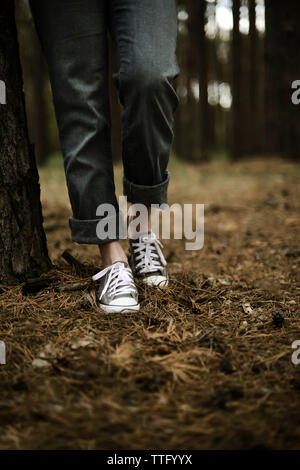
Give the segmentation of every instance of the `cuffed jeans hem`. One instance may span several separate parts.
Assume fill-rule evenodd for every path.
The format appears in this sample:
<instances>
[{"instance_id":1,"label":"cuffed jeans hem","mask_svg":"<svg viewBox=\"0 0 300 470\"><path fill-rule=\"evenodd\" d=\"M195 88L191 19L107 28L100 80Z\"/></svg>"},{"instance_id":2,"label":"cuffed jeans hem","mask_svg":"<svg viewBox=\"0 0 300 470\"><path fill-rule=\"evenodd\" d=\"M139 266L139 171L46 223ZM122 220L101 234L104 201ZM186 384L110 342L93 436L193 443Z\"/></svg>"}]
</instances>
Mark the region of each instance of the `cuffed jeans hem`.
<instances>
[{"instance_id":1,"label":"cuffed jeans hem","mask_svg":"<svg viewBox=\"0 0 300 470\"><path fill-rule=\"evenodd\" d=\"M119 216L118 212L115 217L105 217L105 222L107 228L105 228L105 232L99 236L99 232L97 229L98 223L104 218L100 219L101 218L90 220L80 220L70 216L69 223L71 229L72 237L72 241L81 244L91 244L100 245L119 240L124 232L123 221Z\"/></svg>"},{"instance_id":2,"label":"cuffed jeans hem","mask_svg":"<svg viewBox=\"0 0 300 470\"><path fill-rule=\"evenodd\" d=\"M170 178L170 173L166 170L166 176L164 181L156 185L151 186L139 185L131 182L123 175L123 190L124 194L127 198L128 202L135 203L140 203L149 206L152 204L167 204L168 200L168 186Z\"/></svg>"}]
</instances>

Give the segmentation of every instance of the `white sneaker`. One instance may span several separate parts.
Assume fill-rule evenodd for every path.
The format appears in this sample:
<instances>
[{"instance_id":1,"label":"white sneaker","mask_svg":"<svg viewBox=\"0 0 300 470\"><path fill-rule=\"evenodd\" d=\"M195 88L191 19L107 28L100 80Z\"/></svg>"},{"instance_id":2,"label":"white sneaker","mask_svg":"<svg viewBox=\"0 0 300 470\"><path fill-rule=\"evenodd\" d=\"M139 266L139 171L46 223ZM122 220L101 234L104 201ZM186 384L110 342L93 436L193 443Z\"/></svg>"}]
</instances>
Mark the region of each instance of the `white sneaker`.
<instances>
[{"instance_id":1,"label":"white sneaker","mask_svg":"<svg viewBox=\"0 0 300 470\"><path fill-rule=\"evenodd\" d=\"M100 307L107 313L127 313L139 311L140 307L138 300L138 293L134 281L132 272L128 264L124 262L118 261L94 275L92 278L95 281L101 279L98 297Z\"/></svg>"},{"instance_id":2,"label":"white sneaker","mask_svg":"<svg viewBox=\"0 0 300 470\"><path fill-rule=\"evenodd\" d=\"M150 286L164 287L168 285L168 273L166 267L167 263L164 257L161 249L163 246L154 233L151 231L141 235L136 239L129 239L131 253L130 260L131 267L135 276L141 279Z\"/></svg>"}]
</instances>

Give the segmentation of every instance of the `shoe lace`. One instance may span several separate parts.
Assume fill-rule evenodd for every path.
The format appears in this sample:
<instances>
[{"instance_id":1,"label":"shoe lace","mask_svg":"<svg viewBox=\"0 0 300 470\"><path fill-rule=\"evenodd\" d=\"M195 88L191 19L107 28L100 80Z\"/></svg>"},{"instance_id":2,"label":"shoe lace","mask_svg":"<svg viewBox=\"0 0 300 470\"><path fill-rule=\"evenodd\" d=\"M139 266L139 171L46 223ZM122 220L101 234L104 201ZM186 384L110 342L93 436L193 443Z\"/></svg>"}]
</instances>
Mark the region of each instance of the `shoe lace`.
<instances>
[{"instance_id":1,"label":"shoe lace","mask_svg":"<svg viewBox=\"0 0 300 470\"><path fill-rule=\"evenodd\" d=\"M167 263L164 257L161 249L163 246L161 242L157 239L155 234L152 231L150 235L141 236L137 242L132 242L133 253L135 254L135 258L136 262L135 269L141 274L142 274L160 271L162 273Z\"/></svg>"},{"instance_id":2,"label":"shoe lace","mask_svg":"<svg viewBox=\"0 0 300 470\"><path fill-rule=\"evenodd\" d=\"M102 270L95 274L92 278L95 281L100 279L104 276L109 272L109 274L103 289L100 295L99 299L100 301L106 292L112 297L122 295L135 294L136 290L131 269L127 267L121 262L118 262Z\"/></svg>"}]
</instances>

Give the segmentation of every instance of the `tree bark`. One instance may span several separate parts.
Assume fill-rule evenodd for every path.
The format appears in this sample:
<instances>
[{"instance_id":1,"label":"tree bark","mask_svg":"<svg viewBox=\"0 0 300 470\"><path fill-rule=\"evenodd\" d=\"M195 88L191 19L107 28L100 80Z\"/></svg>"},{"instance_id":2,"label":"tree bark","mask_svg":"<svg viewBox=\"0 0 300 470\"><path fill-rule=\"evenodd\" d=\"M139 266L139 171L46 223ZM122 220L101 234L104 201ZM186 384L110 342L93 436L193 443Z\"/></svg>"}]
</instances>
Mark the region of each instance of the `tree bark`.
<instances>
[{"instance_id":1,"label":"tree bark","mask_svg":"<svg viewBox=\"0 0 300 470\"><path fill-rule=\"evenodd\" d=\"M22 80L14 13L14 2L10 0L1 0L0 15L0 79L5 82L6 90L6 104L0 105L0 283L13 284L37 276L46 271L52 266L47 252L46 239L42 224L43 220L41 211L39 179L32 148L29 143L24 105L24 97L22 89Z\"/></svg>"},{"instance_id":2,"label":"tree bark","mask_svg":"<svg viewBox=\"0 0 300 470\"><path fill-rule=\"evenodd\" d=\"M200 148L201 150L201 156L202 160L208 160L208 141L210 120L209 120L208 97L208 72L207 49L207 43L205 29L205 24L206 0L198 0L199 24L199 45L200 57L198 74L199 72L199 84L200 106L200 114L201 136Z\"/></svg>"},{"instance_id":3,"label":"tree bark","mask_svg":"<svg viewBox=\"0 0 300 470\"><path fill-rule=\"evenodd\" d=\"M188 52L189 66L188 70L190 79L196 79L199 84L199 104L197 105L195 98L191 97L190 103L188 100L188 105L193 112L191 116L193 120L189 129L190 132L195 133L193 128L196 124L199 130L198 138L195 143L197 148L197 155L200 149L200 160L207 160L208 150L208 132L209 126L208 97L208 93L207 89L208 85L207 42L206 44L205 24L206 0L188 0L187 4L187 8L189 16L188 24L189 38L189 47Z\"/></svg>"},{"instance_id":4,"label":"tree bark","mask_svg":"<svg viewBox=\"0 0 300 470\"><path fill-rule=\"evenodd\" d=\"M250 128L249 137L250 137L249 148L251 154L256 154L258 151L258 140L259 136L258 119L259 119L258 112L259 97L258 92L258 69L257 71L258 63L258 33L256 27L256 0L249 0L249 30L250 52L250 81L249 85L250 105L250 118L248 123Z\"/></svg>"},{"instance_id":5,"label":"tree bark","mask_svg":"<svg viewBox=\"0 0 300 470\"><path fill-rule=\"evenodd\" d=\"M300 36L300 4L298 0L292 0L288 2L274 2L270 0L266 0L266 81L265 85L266 101L266 136L267 152L272 153L279 153L289 159L300 160L300 105L292 102L292 82L300 79L299 70L300 54L299 50Z\"/></svg>"},{"instance_id":6,"label":"tree bark","mask_svg":"<svg viewBox=\"0 0 300 470\"><path fill-rule=\"evenodd\" d=\"M31 75L33 100L33 112L32 114L34 130L34 139L35 155L38 165L45 164L49 153L48 129L47 126L47 106L45 93L46 75L46 70L42 51L36 37L32 38L33 53L32 62L33 65Z\"/></svg>"},{"instance_id":7,"label":"tree bark","mask_svg":"<svg viewBox=\"0 0 300 470\"><path fill-rule=\"evenodd\" d=\"M266 149L267 153L281 153L283 148L282 141L280 124L281 104L281 98L282 94L281 89L283 76L281 59L283 55L283 44L281 44L282 33L281 32L281 11L280 2L276 2L276 6L271 0L266 0L265 4L266 10L266 29L265 52L266 67L265 88L266 114Z\"/></svg>"},{"instance_id":8,"label":"tree bark","mask_svg":"<svg viewBox=\"0 0 300 470\"><path fill-rule=\"evenodd\" d=\"M232 49L232 121L232 147L231 152L233 160L237 160L242 157L241 128L241 121L242 117L241 104L241 38L239 29L240 13L240 0L233 0L233 26Z\"/></svg>"}]
</instances>

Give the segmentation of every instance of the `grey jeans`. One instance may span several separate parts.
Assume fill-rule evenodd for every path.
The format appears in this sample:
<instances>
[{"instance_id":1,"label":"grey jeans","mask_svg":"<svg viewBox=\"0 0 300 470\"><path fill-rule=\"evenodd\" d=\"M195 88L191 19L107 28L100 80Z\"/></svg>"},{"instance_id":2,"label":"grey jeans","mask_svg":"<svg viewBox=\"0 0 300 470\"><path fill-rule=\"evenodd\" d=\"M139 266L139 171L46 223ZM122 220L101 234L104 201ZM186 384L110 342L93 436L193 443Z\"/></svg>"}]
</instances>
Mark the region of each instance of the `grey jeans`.
<instances>
[{"instance_id":1,"label":"grey jeans","mask_svg":"<svg viewBox=\"0 0 300 470\"><path fill-rule=\"evenodd\" d=\"M119 234L118 219L118 204L115 194L111 146L107 33L111 35L116 44L118 60L118 72L112 76L122 107L122 157L124 169L123 188L129 202L149 205L166 203L169 178L167 167L173 136L173 114L178 104L178 98L172 83L179 71L175 53L177 29L176 8L173 0L30 0L32 12L48 65L69 193L73 214L70 220L73 241L80 243L99 244L111 241L110 237L99 239L96 234L96 226L99 221L95 211L100 204L111 203L116 209L117 239Z\"/></svg>"}]
</instances>

